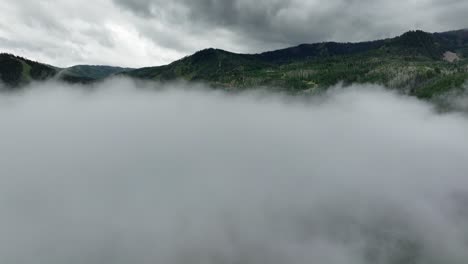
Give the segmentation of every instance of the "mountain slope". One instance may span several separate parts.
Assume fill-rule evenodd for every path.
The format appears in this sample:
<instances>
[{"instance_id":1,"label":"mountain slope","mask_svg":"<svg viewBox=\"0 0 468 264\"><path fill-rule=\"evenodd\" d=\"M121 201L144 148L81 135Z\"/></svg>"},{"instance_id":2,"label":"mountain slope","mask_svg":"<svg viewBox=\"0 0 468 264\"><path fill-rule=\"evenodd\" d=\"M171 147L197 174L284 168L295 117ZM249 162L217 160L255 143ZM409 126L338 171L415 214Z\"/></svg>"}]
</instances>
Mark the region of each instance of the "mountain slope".
<instances>
[{"instance_id":1,"label":"mountain slope","mask_svg":"<svg viewBox=\"0 0 468 264\"><path fill-rule=\"evenodd\" d=\"M310 44L304 44L294 47L277 50L254 55L257 59L268 62L280 64L285 64L300 60L300 61L323 57L332 56L348 55L355 54L377 49L381 47L385 44L384 40L356 43L343 43L329 42Z\"/></svg>"},{"instance_id":2,"label":"mountain slope","mask_svg":"<svg viewBox=\"0 0 468 264\"><path fill-rule=\"evenodd\" d=\"M16 86L27 83L33 80L36 81L45 80L50 78L56 75L58 69L52 66L40 63L33 61L17 56L11 55L12 54L0 53L0 80L4 83L11 86Z\"/></svg>"},{"instance_id":3,"label":"mountain slope","mask_svg":"<svg viewBox=\"0 0 468 264\"><path fill-rule=\"evenodd\" d=\"M442 33L435 33L435 35L443 39L446 44L448 48L462 55L463 57L468 58L468 29L462 29L464 30L459 30L446 32Z\"/></svg>"}]
</instances>

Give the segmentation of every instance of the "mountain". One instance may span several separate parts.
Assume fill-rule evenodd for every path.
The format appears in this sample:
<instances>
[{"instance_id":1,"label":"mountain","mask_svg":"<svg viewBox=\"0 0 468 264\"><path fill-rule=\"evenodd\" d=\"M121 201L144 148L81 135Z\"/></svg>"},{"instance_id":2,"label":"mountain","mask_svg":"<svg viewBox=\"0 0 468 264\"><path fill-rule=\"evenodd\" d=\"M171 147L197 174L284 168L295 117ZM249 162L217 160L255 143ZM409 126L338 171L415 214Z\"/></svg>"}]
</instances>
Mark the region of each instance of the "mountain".
<instances>
[{"instance_id":1,"label":"mountain","mask_svg":"<svg viewBox=\"0 0 468 264\"><path fill-rule=\"evenodd\" d=\"M182 79L189 81L203 81L217 88L230 89L243 89L259 86L275 87L292 93L320 91L339 82L346 84L357 83L378 83L423 98L430 98L453 89L461 88L468 78L468 29L437 33L429 33L418 30L408 32L394 38L355 43L347 43L327 42L311 44L304 44L293 47L256 54L239 54L217 49L205 49L167 65L134 69L105 66L97 66L81 65L63 69L7 54L0 55L0 70L1 80L11 87L17 87L32 80L42 80L54 78L70 82L87 83L100 80L114 75L125 76L141 79L163 81Z\"/></svg>"}]
</instances>

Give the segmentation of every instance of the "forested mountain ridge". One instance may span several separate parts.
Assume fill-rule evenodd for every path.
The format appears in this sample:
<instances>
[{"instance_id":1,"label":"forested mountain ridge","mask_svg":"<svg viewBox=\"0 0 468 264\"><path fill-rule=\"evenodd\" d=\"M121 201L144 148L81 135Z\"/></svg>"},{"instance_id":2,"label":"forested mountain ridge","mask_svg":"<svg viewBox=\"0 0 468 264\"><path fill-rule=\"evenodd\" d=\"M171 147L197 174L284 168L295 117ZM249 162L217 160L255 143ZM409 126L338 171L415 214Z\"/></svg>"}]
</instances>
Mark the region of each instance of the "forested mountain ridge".
<instances>
[{"instance_id":1,"label":"forested mountain ridge","mask_svg":"<svg viewBox=\"0 0 468 264\"><path fill-rule=\"evenodd\" d=\"M468 77L468 29L438 33L429 33L421 31L409 31L395 38L355 43L347 43L327 42L311 44L304 44L288 48L256 54L239 54L217 49L205 49L167 65L134 69L104 66L81 65L63 69L7 54L0 54L0 79L10 87L18 87L32 80L43 80L54 78L70 82L88 83L106 78L113 75L125 76L147 80L166 81L179 79L205 82L214 87L226 89L243 89L261 86L272 87L290 92L316 92L340 82L345 84L360 83L375 83L384 85L390 88L400 89L410 94L423 98L429 98L441 93L462 87Z\"/></svg>"}]
</instances>

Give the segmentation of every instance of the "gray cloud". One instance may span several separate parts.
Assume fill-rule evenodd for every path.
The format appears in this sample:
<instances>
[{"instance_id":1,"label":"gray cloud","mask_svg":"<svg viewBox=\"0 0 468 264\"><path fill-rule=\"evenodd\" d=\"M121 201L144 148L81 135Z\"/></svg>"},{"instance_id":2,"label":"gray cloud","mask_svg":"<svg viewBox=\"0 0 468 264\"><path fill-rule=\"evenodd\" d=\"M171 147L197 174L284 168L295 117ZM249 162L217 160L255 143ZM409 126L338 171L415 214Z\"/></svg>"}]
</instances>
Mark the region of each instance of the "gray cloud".
<instances>
[{"instance_id":1,"label":"gray cloud","mask_svg":"<svg viewBox=\"0 0 468 264\"><path fill-rule=\"evenodd\" d=\"M0 94L0 211L0 261L6 263L369 263L464 263L467 258L467 178L468 163L467 118L459 113L437 114L429 104L370 85L344 89L337 87L321 97L295 98L272 95L261 91L230 95L187 84L136 84L129 80L111 80L97 85L94 90L54 83L34 84L21 94Z\"/></svg>"},{"instance_id":2,"label":"gray cloud","mask_svg":"<svg viewBox=\"0 0 468 264\"><path fill-rule=\"evenodd\" d=\"M162 64L181 56L180 52L162 47L155 43L151 39L141 35L140 29L136 29L136 25L141 22L135 17L121 13L110 0L100 0L93 2L92 6L69 0L52 1L48 0L39 2L27 0L14 1L0 1L0 6L5 13L0 19L0 38L4 41L0 43L0 51L14 53L34 59L59 66L69 66L75 64L104 64L137 66Z\"/></svg>"}]
</instances>

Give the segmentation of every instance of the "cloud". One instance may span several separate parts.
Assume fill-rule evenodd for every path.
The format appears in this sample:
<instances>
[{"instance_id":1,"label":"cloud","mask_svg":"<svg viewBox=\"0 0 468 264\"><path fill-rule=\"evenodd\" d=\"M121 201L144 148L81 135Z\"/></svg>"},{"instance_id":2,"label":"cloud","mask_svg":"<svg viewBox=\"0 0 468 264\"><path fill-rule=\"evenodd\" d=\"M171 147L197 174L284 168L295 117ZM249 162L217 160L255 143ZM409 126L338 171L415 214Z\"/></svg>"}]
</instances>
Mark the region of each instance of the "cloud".
<instances>
[{"instance_id":1,"label":"cloud","mask_svg":"<svg viewBox=\"0 0 468 264\"><path fill-rule=\"evenodd\" d=\"M256 51L280 45L293 45L331 40L348 41L370 40L378 38L394 36L411 29L424 29L430 31L448 30L466 27L463 17L464 11L468 10L468 5L463 1L456 0L442 3L427 0L397 1L373 1L363 0L355 1L335 0L326 2L320 1L310 1L290 0L286 1L272 0L264 0L255 2L244 0L225 0L215 1L209 0L197 1L179 0L170 2L157 0L113 0L119 5L140 15L155 17L172 25L182 25L192 28L197 28L204 33L219 28L233 32L239 36L238 45L242 43L249 43L248 47L240 47ZM251 40L257 41L260 46L254 45Z\"/></svg>"},{"instance_id":2,"label":"cloud","mask_svg":"<svg viewBox=\"0 0 468 264\"><path fill-rule=\"evenodd\" d=\"M163 64L183 55L179 51L167 48L154 42L149 38L142 35L136 27L138 23L137 18L124 14L109 0L99 0L90 5L84 5L73 0L41 1L20 0L15 2L7 1L0 1L0 6L5 13L0 19L0 51L9 52L28 57L32 59L62 67L66 67L76 64L105 64L137 67L142 66Z\"/></svg>"},{"instance_id":3,"label":"cloud","mask_svg":"<svg viewBox=\"0 0 468 264\"><path fill-rule=\"evenodd\" d=\"M443 93L432 100L434 100L440 105L441 105L444 110L455 111L468 112L468 82L466 83L460 88L462 89L455 89L448 92Z\"/></svg>"},{"instance_id":4,"label":"cloud","mask_svg":"<svg viewBox=\"0 0 468 264\"><path fill-rule=\"evenodd\" d=\"M437 114L429 104L390 92L373 85L345 88L336 87L321 97L295 98L258 91L238 94L227 94L191 84L177 83L164 85L117 79L101 83L92 88L53 83L34 84L19 94L1 94L0 169L0 261L6 263L221 263L414 263L463 263L467 258L467 172L468 144L466 137L468 121L463 114Z\"/></svg>"},{"instance_id":5,"label":"cloud","mask_svg":"<svg viewBox=\"0 0 468 264\"><path fill-rule=\"evenodd\" d=\"M362 41L395 36L411 29L422 29L428 31L443 31L467 27L465 20L465 14L468 9L467 1L455 0L441 2L430 0L416 0L404 1L334 0L325 2L316 0L309 1L291 0L284 1L274 0L249 1L245 0L205 0L199 1L177 0L173 1L151 0L95 0L92 5L86 5L72 0L42 1L22 0L14 1L0 0L0 7L4 14L0 18L0 49L59 66L69 66L75 64L106 64L139 67L166 64L201 49L212 47L225 49L236 52L258 52L300 44L325 41Z\"/></svg>"}]
</instances>

